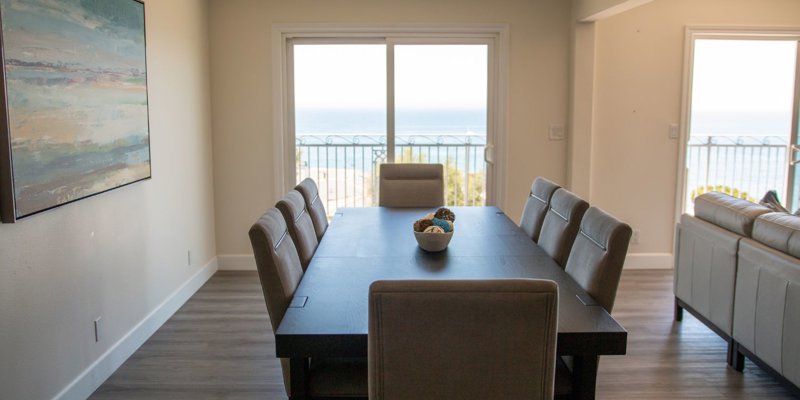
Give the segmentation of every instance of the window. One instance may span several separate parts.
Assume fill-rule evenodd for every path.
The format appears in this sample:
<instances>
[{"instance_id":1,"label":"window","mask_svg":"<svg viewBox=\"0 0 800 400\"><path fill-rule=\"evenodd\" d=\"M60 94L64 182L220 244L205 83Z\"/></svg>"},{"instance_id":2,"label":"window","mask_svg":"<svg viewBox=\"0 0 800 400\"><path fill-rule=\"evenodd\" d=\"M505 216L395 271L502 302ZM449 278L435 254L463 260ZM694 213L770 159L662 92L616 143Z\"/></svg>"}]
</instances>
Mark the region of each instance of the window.
<instances>
[{"instance_id":1,"label":"window","mask_svg":"<svg viewBox=\"0 0 800 400\"><path fill-rule=\"evenodd\" d=\"M495 144L502 128L502 119L498 118L498 67L497 46L499 33L421 37L419 32L412 34L406 32L397 36L350 37L339 34L283 35L284 78L285 88L282 130L286 154L283 164L286 188L307 177L313 178L320 188L320 195L331 215L340 207L376 206L378 188L377 167L380 163L403 162L442 163L445 167L447 205L477 205L492 204L496 201L494 177L498 168L492 162Z\"/></svg>"}]
</instances>

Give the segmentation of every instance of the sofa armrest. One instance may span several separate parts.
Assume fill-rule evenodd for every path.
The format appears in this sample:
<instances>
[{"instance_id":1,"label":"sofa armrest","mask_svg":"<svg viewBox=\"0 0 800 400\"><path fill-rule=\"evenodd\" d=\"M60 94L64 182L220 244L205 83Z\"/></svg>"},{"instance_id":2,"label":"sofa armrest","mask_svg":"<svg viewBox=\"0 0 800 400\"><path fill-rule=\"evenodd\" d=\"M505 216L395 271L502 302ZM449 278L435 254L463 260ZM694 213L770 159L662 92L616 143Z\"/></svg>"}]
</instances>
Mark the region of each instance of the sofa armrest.
<instances>
[{"instance_id":1,"label":"sofa armrest","mask_svg":"<svg viewBox=\"0 0 800 400\"><path fill-rule=\"evenodd\" d=\"M736 257L741 236L723 228L689 215L683 215L678 228L679 231L675 262L674 295L704 317L730 337L732 330L734 293L737 261Z\"/></svg>"}]
</instances>

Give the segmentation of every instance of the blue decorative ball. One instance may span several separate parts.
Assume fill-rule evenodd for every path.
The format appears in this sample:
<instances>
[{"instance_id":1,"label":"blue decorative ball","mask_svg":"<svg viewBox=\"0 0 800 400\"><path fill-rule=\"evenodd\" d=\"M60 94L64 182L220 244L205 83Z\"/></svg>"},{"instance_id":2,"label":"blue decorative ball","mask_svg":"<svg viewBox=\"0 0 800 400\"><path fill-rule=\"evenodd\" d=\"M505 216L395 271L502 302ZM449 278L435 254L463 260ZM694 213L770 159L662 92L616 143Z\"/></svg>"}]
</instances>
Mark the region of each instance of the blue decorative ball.
<instances>
[{"instance_id":1,"label":"blue decorative ball","mask_svg":"<svg viewBox=\"0 0 800 400\"><path fill-rule=\"evenodd\" d=\"M435 218L433 220L432 219L433 225L438 226L443 229L445 233L453 231L452 230L452 226L448 221L441 219Z\"/></svg>"}]
</instances>

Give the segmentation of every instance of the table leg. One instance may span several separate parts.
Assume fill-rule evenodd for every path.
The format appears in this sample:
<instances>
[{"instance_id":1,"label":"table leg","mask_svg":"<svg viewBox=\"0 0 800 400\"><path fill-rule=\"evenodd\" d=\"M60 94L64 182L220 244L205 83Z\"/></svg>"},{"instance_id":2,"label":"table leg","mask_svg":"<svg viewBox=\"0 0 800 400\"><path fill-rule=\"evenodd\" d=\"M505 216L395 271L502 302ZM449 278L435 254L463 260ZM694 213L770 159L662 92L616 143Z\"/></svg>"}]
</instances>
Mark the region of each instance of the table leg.
<instances>
[{"instance_id":1,"label":"table leg","mask_svg":"<svg viewBox=\"0 0 800 400\"><path fill-rule=\"evenodd\" d=\"M309 359L305 358L290 358L290 379L291 393L290 400L305 400L309 398L307 393L308 379Z\"/></svg>"},{"instance_id":2,"label":"table leg","mask_svg":"<svg viewBox=\"0 0 800 400\"><path fill-rule=\"evenodd\" d=\"M573 399L590 400L595 399L596 381L598 366L598 356L588 355L577 355L573 357Z\"/></svg>"}]
</instances>

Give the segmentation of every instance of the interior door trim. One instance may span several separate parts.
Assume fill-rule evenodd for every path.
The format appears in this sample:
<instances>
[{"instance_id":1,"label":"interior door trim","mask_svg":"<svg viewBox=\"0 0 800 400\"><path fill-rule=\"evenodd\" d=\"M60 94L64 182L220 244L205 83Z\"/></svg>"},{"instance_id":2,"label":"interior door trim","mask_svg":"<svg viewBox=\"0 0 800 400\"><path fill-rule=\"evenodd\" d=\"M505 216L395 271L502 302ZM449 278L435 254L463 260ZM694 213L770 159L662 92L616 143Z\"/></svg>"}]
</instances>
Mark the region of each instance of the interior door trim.
<instances>
[{"instance_id":1,"label":"interior door trim","mask_svg":"<svg viewBox=\"0 0 800 400\"><path fill-rule=\"evenodd\" d=\"M679 151L678 161L676 167L676 189L674 223L678 223L682 214L687 211L687 203L685 205L687 172L686 165L686 159L691 121L691 111L692 105L691 101L694 57L694 43L696 39L765 40L775 40L800 41L800 30L796 27L742 27L720 26L707 26L687 25L685 30L684 43L683 74L681 108L680 120ZM797 108L797 99L795 99L795 107ZM800 80L796 76L796 83Z\"/></svg>"}]
</instances>

